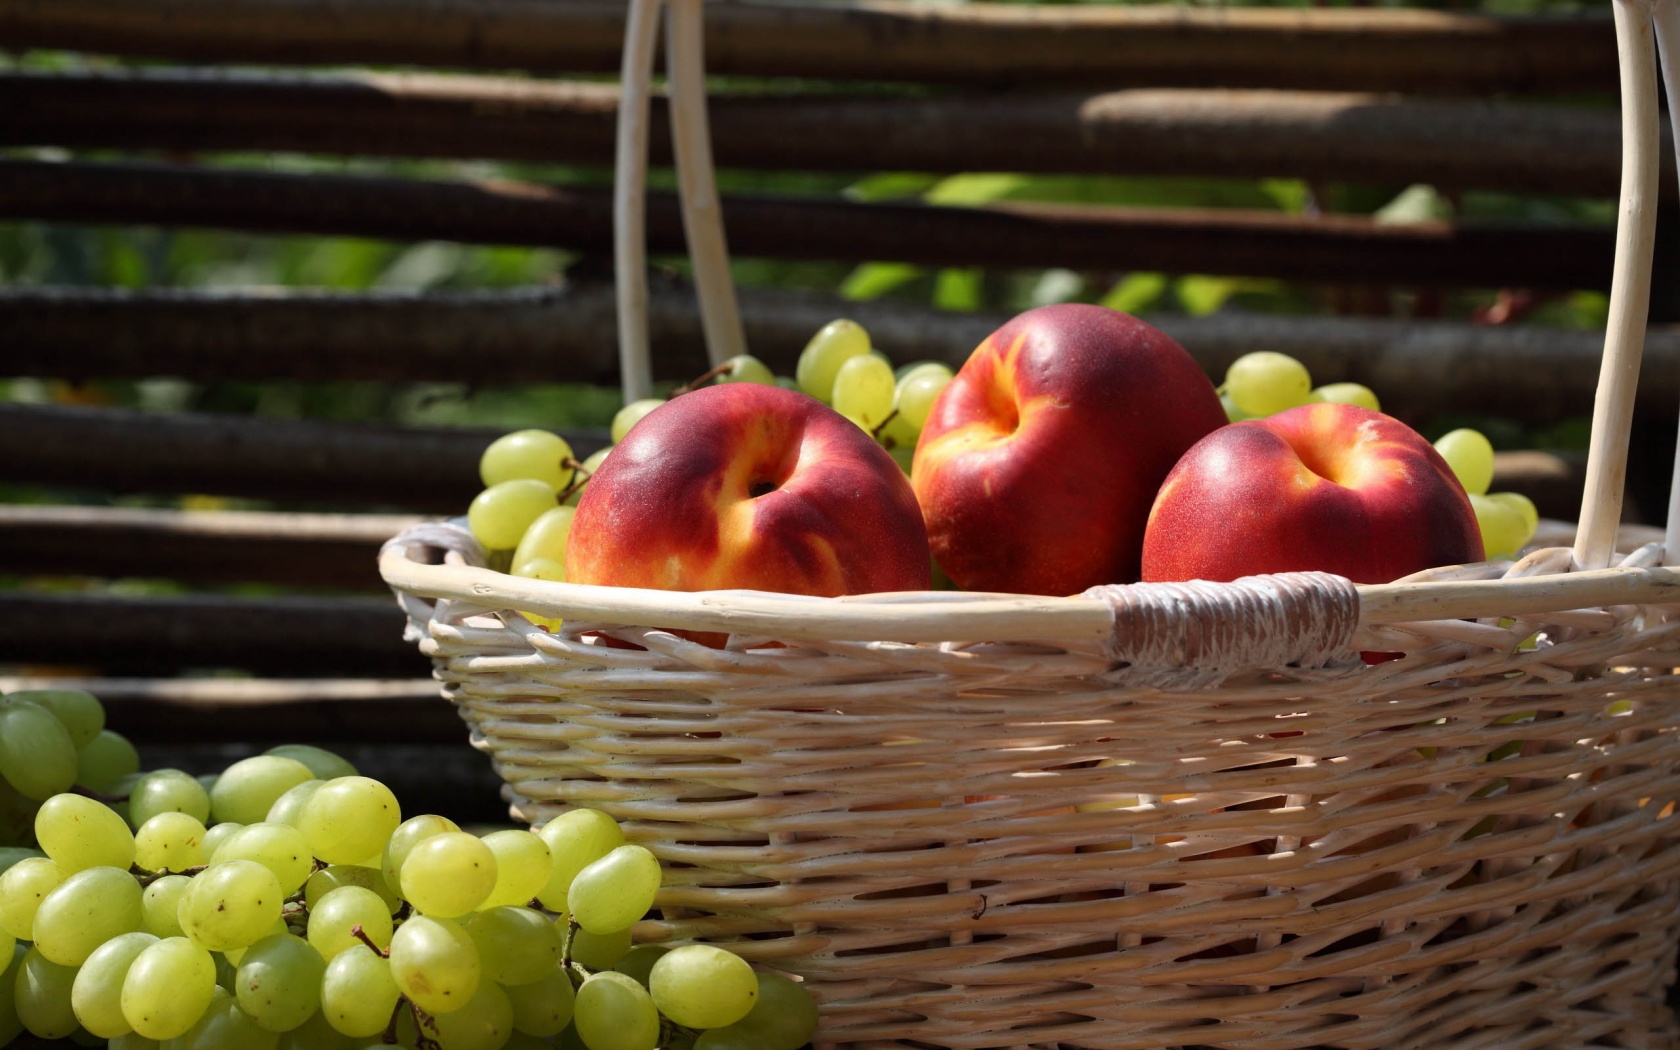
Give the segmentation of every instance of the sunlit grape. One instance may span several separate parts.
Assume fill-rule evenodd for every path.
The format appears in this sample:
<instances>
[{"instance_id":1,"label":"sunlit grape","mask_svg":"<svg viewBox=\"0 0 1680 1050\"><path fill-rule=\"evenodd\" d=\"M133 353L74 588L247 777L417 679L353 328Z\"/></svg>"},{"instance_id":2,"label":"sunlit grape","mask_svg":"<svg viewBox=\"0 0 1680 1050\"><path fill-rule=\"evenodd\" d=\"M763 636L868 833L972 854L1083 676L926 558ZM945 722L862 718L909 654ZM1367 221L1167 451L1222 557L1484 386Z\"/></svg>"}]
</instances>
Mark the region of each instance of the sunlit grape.
<instances>
[{"instance_id":1,"label":"sunlit grape","mask_svg":"<svg viewBox=\"0 0 1680 1050\"><path fill-rule=\"evenodd\" d=\"M750 382L774 386L776 377L771 369L760 360L750 355L735 355L722 363L728 367L728 371L721 374L715 379L716 383Z\"/></svg>"},{"instance_id":2,"label":"sunlit grape","mask_svg":"<svg viewBox=\"0 0 1680 1050\"><path fill-rule=\"evenodd\" d=\"M250 824L264 821L274 803L290 788L314 778L312 771L304 764L293 759L272 755L258 755L235 762L221 773L210 792L212 821Z\"/></svg>"},{"instance_id":3,"label":"sunlit grape","mask_svg":"<svg viewBox=\"0 0 1680 1050\"><path fill-rule=\"evenodd\" d=\"M383 899L371 889L358 886L342 886L323 895L310 912L307 928L308 943L325 959L332 959L341 952L361 942L353 931L359 926L366 938L382 950L389 946L393 933L392 914Z\"/></svg>"},{"instance_id":4,"label":"sunlit grape","mask_svg":"<svg viewBox=\"0 0 1680 1050\"><path fill-rule=\"evenodd\" d=\"M382 869L353 865L332 865L312 873L304 883L305 905L311 909L315 908L321 898L334 889L346 886L356 886L372 890L379 896L391 914L395 914L402 906L401 897L386 883Z\"/></svg>"},{"instance_id":5,"label":"sunlit grape","mask_svg":"<svg viewBox=\"0 0 1680 1050\"><path fill-rule=\"evenodd\" d=\"M263 1029L273 1032L289 1031L303 1024L320 1007L322 982L327 963L313 946L302 939L289 934L280 934L261 939L245 951L239 962L234 991L241 1008Z\"/></svg>"},{"instance_id":6,"label":"sunlit grape","mask_svg":"<svg viewBox=\"0 0 1680 1050\"><path fill-rule=\"evenodd\" d=\"M203 864L206 860L203 849L204 825L192 815L183 812L167 811L151 816L135 833L135 865L149 872L180 872Z\"/></svg>"},{"instance_id":7,"label":"sunlit grape","mask_svg":"<svg viewBox=\"0 0 1680 1050\"><path fill-rule=\"evenodd\" d=\"M439 1046L453 1050L499 1050L508 1040L513 1030L513 1009L507 993L498 984L483 980L469 1000L460 1009L438 1014L429 1014L420 1019L421 1035L436 1041Z\"/></svg>"},{"instance_id":8,"label":"sunlit grape","mask_svg":"<svg viewBox=\"0 0 1680 1050\"><path fill-rule=\"evenodd\" d=\"M895 385L890 364L882 357L872 354L863 354L846 359L838 369L829 401L838 412L857 421L862 428L871 431L885 420L893 407Z\"/></svg>"},{"instance_id":9,"label":"sunlit grape","mask_svg":"<svg viewBox=\"0 0 1680 1050\"><path fill-rule=\"evenodd\" d=\"M154 935L142 931L125 933L105 942L89 955L74 977L72 987L72 1008L81 1025L94 1035L107 1040L131 1031L132 1027L123 1015L121 1007L122 985L132 963L144 949L160 939Z\"/></svg>"},{"instance_id":10,"label":"sunlit grape","mask_svg":"<svg viewBox=\"0 0 1680 1050\"><path fill-rule=\"evenodd\" d=\"M142 925L142 889L128 870L111 867L91 867L71 874L41 900L32 922L32 938L37 949L50 960L61 965L79 966L103 943L122 934L139 930Z\"/></svg>"},{"instance_id":11,"label":"sunlit grape","mask_svg":"<svg viewBox=\"0 0 1680 1050\"><path fill-rule=\"evenodd\" d=\"M545 559L564 564L566 555L566 549L576 508L568 505L552 506L536 518L525 530L515 549L511 565L523 566L536 559Z\"/></svg>"},{"instance_id":12,"label":"sunlit grape","mask_svg":"<svg viewBox=\"0 0 1680 1050\"><path fill-rule=\"evenodd\" d=\"M1494 451L1488 439L1477 430L1461 428L1449 432L1435 441L1434 447L1453 471L1467 493L1474 495L1486 494L1494 473Z\"/></svg>"},{"instance_id":13,"label":"sunlit grape","mask_svg":"<svg viewBox=\"0 0 1680 1050\"><path fill-rule=\"evenodd\" d=\"M404 820L391 835L382 854L382 870L387 884L393 893L401 893L400 870L409 853L422 840L442 833L460 831L458 825L448 818L435 814L422 814Z\"/></svg>"},{"instance_id":14,"label":"sunlit grape","mask_svg":"<svg viewBox=\"0 0 1680 1050\"><path fill-rule=\"evenodd\" d=\"M392 975L390 961L373 951L364 947L339 953L327 964L321 984L322 1011L331 1027L342 1034L364 1038L376 1035L386 1028L401 993Z\"/></svg>"},{"instance_id":15,"label":"sunlit grape","mask_svg":"<svg viewBox=\"0 0 1680 1050\"><path fill-rule=\"evenodd\" d=\"M1241 356L1231 364L1226 374L1224 388L1238 409L1253 416L1266 416L1307 403L1312 387L1309 372L1298 360L1274 351L1255 351Z\"/></svg>"},{"instance_id":16,"label":"sunlit grape","mask_svg":"<svg viewBox=\"0 0 1680 1050\"><path fill-rule=\"evenodd\" d=\"M142 929L160 938L184 936L180 926L179 913L181 899L192 886L192 878L182 875L168 875L157 879L146 886L142 898Z\"/></svg>"},{"instance_id":17,"label":"sunlit grape","mask_svg":"<svg viewBox=\"0 0 1680 1050\"><path fill-rule=\"evenodd\" d=\"M1484 495L1472 493L1469 498L1481 533L1486 556L1490 558L1513 555L1526 543L1531 533L1520 508L1508 502L1498 501Z\"/></svg>"},{"instance_id":18,"label":"sunlit grape","mask_svg":"<svg viewBox=\"0 0 1680 1050\"><path fill-rule=\"evenodd\" d=\"M589 975L577 990L574 1008L573 1025L589 1050L651 1050L658 1045L659 1017L657 1009L648 991L628 976L610 970Z\"/></svg>"},{"instance_id":19,"label":"sunlit grape","mask_svg":"<svg viewBox=\"0 0 1680 1050\"><path fill-rule=\"evenodd\" d=\"M501 906L473 913L462 920L461 924L478 949L486 977L503 984L523 984L538 980L559 963L562 955L562 932L544 913L527 907Z\"/></svg>"},{"instance_id":20,"label":"sunlit grape","mask_svg":"<svg viewBox=\"0 0 1680 1050\"><path fill-rule=\"evenodd\" d=\"M183 938L164 938L142 950L130 966L124 980L120 1001L124 1017L137 1033L150 1039L165 1040L184 1034L207 1010L216 989L216 965L209 952L193 945Z\"/></svg>"},{"instance_id":21,"label":"sunlit grape","mask_svg":"<svg viewBox=\"0 0 1680 1050\"><path fill-rule=\"evenodd\" d=\"M798 358L795 376L799 389L805 393L826 402L832 396L838 371L848 359L869 353L871 340L862 326L848 319L838 319L823 326L809 341Z\"/></svg>"},{"instance_id":22,"label":"sunlit grape","mask_svg":"<svg viewBox=\"0 0 1680 1050\"><path fill-rule=\"evenodd\" d=\"M327 781L320 779L310 779L289 789L274 802L265 817L264 822L289 825L295 828L300 817L304 805Z\"/></svg>"},{"instance_id":23,"label":"sunlit grape","mask_svg":"<svg viewBox=\"0 0 1680 1050\"><path fill-rule=\"evenodd\" d=\"M284 894L273 873L260 863L248 860L233 860L214 865L193 879L193 886L182 898L179 916L184 934L198 945L219 952L248 946L269 933L281 910Z\"/></svg>"},{"instance_id":24,"label":"sunlit grape","mask_svg":"<svg viewBox=\"0 0 1680 1050\"><path fill-rule=\"evenodd\" d=\"M135 859L135 843L133 834L124 820L107 806L87 797L73 794L60 794L47 799L37 811L34 830L42 850L66 875L89 867L106 866L127 869Z\"/></svg>"},{"instance_id":25,"label":"sunlit grape","mask_svg":"<svg viewBox=\"0 0 1680 1050\"><path fill-rule=\"evenodd\" d=\"M657 858L644 846L628 844L616 848L580 871L569 888L567 910L580 926L591 933L604 934L630 927L652 907L661 879L661 869Z\"/></svg>"},{"instance_id":26,"label":"sunlit grape","mask_svg":"<svg viewBox=\"0 0 1680 1050\"><path fill-rule=\"evenodd\" d=\"M455 918L473 910L485 901L496 884L498 872L494 853L477 837L465 832L446 832L423 839L411 849L400 871L401 894L421 913L437 918Z\"/></svg>"},{"instance_id":27,"label":"sunlit grape","mask_svg":"<svg viewBox=\"0 0 1680 1050\"><path fill-rule=\"evenodd\" d=\"M484 909L505 905L528 905L548 883L553 871L552 855L548 846L538 834L520 828L492 832L483 836L483 841L496 858L497 880L490 896L479 906Z\"/></svg>"},{"instance_id":28,"label":"sunlit grape","mask_svg":"<svg viewBox=\"0 0 1680 1050\"><path fill-rule=\"evenodd\" d=\"M634 401L621 408L615 415L610 425L609 431L611 444L621 443L632 428L644 417L665 403L663 399L648 398Z\"/></svg>"},{"instance_id":29,"label":"sunlit grape","mask_svg":"<svg viewBox=\"0 0 1680 1050\"><path fill-rule=\"evenodd\" d=\"M263 865L274 875L283 895L289 896L302 886L313 870L313 859L307 842L300 830L290 825L266 821L243 826L223 840L209 859L214 865L236 860L249 860Z\"/></svg>"},{"instance_id":30,"label":"sunlit grape","mask_svg":"<svg viewBox=\"0 0 1680 1050\"><path fill-rule=\"evenodd\" d=\"M1339 382L1324 385L1313 389L1310 395L1310 401L1346 404L1381 412L1380 403L1375 393L1370 388L1356 382Z\"/></svg>"},{"instance_id":31,"label":"sunlit grape","mask_svg":"<svg viewBox=\"0 0 1680 1050\"><path fill-rule=\"evenodd\" d=\"M660 1012L678 1024L693 1028L716 1028L739 1021L748 1014L758 994L758 978L748 963L738 955L714 945L692 944L676 947L656 961L650 972L648 985L651 996Z\"/></svg>"},{"instance_id":32,"label":"sunlit grape","mask_svg":"<svg viewBox=\"0 0 1680 1050\"><path fill-rule=\"evenodd\" d=\"M1525 533L1522 542L1519 546L1526 545L1536 532L1539 522L1539 512L1532 500L1524 494L1512 491L1488 493L1487 498L1510 506L1516 509L1523 518Z\"/></svg>"},{"instance_id":33,"label":"sunlit grape","mask_svg":"<svg viewBox=\"0 0 1680 1050\"><path fill-rule=\"evenodd\" d=\"M24 858L0 874L0 930L17 940L28 941L33 939L33 922L41 901L65 880L66 874L49 857Z\"/></svg>"},{"instance_id":34,"label":"sunlit grape","mask_svg":"<svg viewBox=\"0 0 1680 1050\"><path fill-rule=\"evenodd\" d=\"M486 550L510 550L516 548L525 531L546 511L557 506L556 492L545 483L531 479L516 479L502 482L485 489L476 496L468 507L467 517L470 531Z\"/></svg>"},{"instance_id":35,"label":"sunlit grape","mask_svg":"<svg viewBox=\"0 0 1680 1050\"><path fill-rule=\"evenodd\" d=\"M310 769L315 779L330 780L339 777L357 775L358 771L348 760L334 752L314 745L294 744L278 745L267 750L266 754L290 758L300 762Z\"/></svg>"},{"instance_id":36,"label":"sunlit grape","mask_svg":"<svg viewBox=\"0 0 1680 1050\"><path fill-rule=\"evenodd\" d=\"M929 362L907 372L898 380L895 393L895 407L907 426L918 433L922 429L934 403L953 377L952 371L942 363Z\"/></svg>"},{"instance_id":37,"label":"sunlit grape","mask_svg":"<svg viewBox=\"0 0 1680 1050\"><path fill-rule=\"evenodd\" d=\"M422 1009L432 1013L444 1013L463 1007L477 990L481 977L481 963L476 947L468 934L454 921L417 915L405 921L393 935L389 953L391 973L399 989Z\"/></svg>"},{"instance_id":38,"label":"sunlit grape","mask_svg":"<svg viewBox=\"0 0 1680 1050\"><path fill-rule=\"evenodd\" d=\"M573 450L567 441L554 433L539 429L523 429L503 435L491 443L482 454L479 465L481 482L488 488L508 480L531 479L542 481L556 492L572 483L574 468L566 465L566 461L573 458Z\"/></svg>"},{"instance_id":39,"label":"sunlit grape","mask_svg":"<svg viewBox=\"0 0 1680 1050\"><path fill-rule=\"evenodd\" d=\"M353 863L379 853L401 822L400 805L391 790L377 780L360 776L335 778L313 794L304 805L298 825L315 857L330 863Z\"/></svg>"},{"instance_id":40,"label":"sunlit grape","mask_svg":"<svg viewBox=\"0 0 1680 1050\"><path fill-rule=\"evenodd\" d=\"M567 892L575 876L586 866L624 843L624 835L617 823L606 813L594 809L578 808L563 813L550 820L536 831L550 849L553 869L548 885L539 893L539 899L545 907L555 911L566 911Z\"/></svg>"}]
</instances>

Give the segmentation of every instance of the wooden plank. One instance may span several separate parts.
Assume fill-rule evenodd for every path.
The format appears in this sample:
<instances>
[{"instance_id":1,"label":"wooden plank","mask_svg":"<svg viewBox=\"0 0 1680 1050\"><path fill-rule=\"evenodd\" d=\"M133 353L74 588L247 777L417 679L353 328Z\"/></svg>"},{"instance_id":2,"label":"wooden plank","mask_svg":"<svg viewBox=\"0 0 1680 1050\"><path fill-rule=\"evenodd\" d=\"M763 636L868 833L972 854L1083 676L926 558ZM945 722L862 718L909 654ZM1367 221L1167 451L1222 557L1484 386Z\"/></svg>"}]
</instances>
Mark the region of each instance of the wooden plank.
<instances>
[{"instance_id":1,"label":"wooden plank","mask_svg":"<svg viewBox=\"0 0 1680 1050\"><path fill-rule=\"evenodd\" d=\"M0 372L81 379L135 379L163 375L204 383L220 379L438 381L481 385L576 380L616 386L615 326L610 285L583 275L559 287L487 292L367 293L177 291L0 287L0 344L8 348ZM1301 359L1319 381L1355 380L1377 389L1394 415L1420 422L1442 413L1480 411L1538 426L1590 411L1603 334L1519 324L1483 325L1419 319L1287 316L1223 312L1205 317L1148 314L1147 318L1180 341L1215 378L1240 354L1257 347L1273 348ZM751 349L781 374L792 374L797 354L814 331L837 316L854 317L896 362L928 358L960 365L984 337L1008 319L1002 312L952 313L901 301L854 302L812 293L742 289L742 305ZM651 284L650 323L656 378L679 382L700 374L706 363L692 290L682 283L657 279ZM1680 328L1662 325L1649 331L1640 410L1669 416L1680 401Z\"/></svg>"},{"instance_id":2,"label":"wooden plank","mask_svg":"<svg viewBox=\"0 0 1680 1050\"><path fill-rule=\"evenodd\" d=\"M164 413L0 403L0 480L105 493L206 494L321 503L360 508L393 508L458 515L480 488L476 465L484 447L504 430L398 427L385 425L184 413ZM564 432L580 456L605 445L605 432Z\"/></svg>"},{"instance_id":3,"label":"wooden plank","mask_svg":"<svg viewBox=\"0 0 1680 1050\"><path fill-rule=\"evenodd\" d=\"M111 595L0 590L0 664L82 669L104 677L232 670L282 677L317 677L325 675L413 678L429 673L429 663L403 636L405 619L391 598L274 596L258 598L203 594L162 597L119 597Z\"/></svg>"},{"instance_id":4,"label":"wooden plank","mask_svg":"<svg viewBox=\"0 0 1680 1050\"><path fill-rule=\"evenodd\" d=\"M1563 289L1607 288L1615 232L1611 228L1434 223L1391 225L1360 216L1299 217L1276 212L1002 204L987 208L738 197L723 200L732 250L737 256L851 262L888 259L924 265L1022 269L1052 267L1106 271L1144 269L1178 273L1266 276L1309 282ZM604 189L278 173L141 164L56 163L0 160L0 217L80 223L140 223L292 233L560 247L603 256L611 253L611 191ZM686 244L674 195L649 195L647 225L650 251L680 254ZM1657 280L1669 273L1664 253Z\"/></svg>"},{"instance_id":5,"label":"wooden plank","mask_svg":"<svg viewBox=\"0 0 1680 1050\"><path fill-rule=\"evenodd\" d=\"M1461 93L1615 91L1615 49L1608 15L1513 18L1416 10L1276 10L1178 5L1023 7L996 5L926 5L903 0L859 0L844 4L721 3L708 10L704 46L713 75L753 75L1000 85L1239 86ZM618 64L626 9L620 0L433 0L427 3L305 0L0 0L0 47L62 49L211 62L409 65L562 72L614 72Z\"/></svg>"},{"instance_id":6,"label":"wooden plank","mask_svg":"<svg viewBox=\"0 0 1680 1050\"><path fill-rule=\"evenodd\" d=\"M413 516L229 511L189 511L112 507L0 504L0 573L46 576L67 575L118 578L161 578L201 584L258 583L290 589L388 592L375 567L378 546L421 518Z\"/></svg>"},{"instance_id":7,"label":"wooden plank","mask_svg":"<svg viewBox=\"0 0 1680 1050\"><path fill-rule=\"evenodd\" d=\"M142 747L153 744L176 745L271 740L279 742L307 737L310 742L360 742L465 744L468 732L452 706L440 697L439 686L431 677L398 679L126 678L41 676L0 677L0 691L52 688L83 689L98 697L107 710L107 725Z\"/></svg>"},{"instance_id":8,"label":"wooden plank","mask_svg":"<svg viewBox=\"0 0 1680 1050\"><path fill-rule=\"evenodd\" d=\"M1617 192L1620 130L1614 109L1399 97L1367 93L1140 89L1089 94L1050 93L889 96L714 94L708 101L714 152L721 167L812 171L1002 171L1302 179L1400 185L1424 181L1442 187L1608 196ZM317 76L150 70L91 74L0 74L0 144L193 151L287 151L407 157L449 157L611 165L619 92L609 84L480 77L360 73ZM655 101L650 142L652 164L671 164L668 114L662 98Z\"/></svg>"}]
</instances>

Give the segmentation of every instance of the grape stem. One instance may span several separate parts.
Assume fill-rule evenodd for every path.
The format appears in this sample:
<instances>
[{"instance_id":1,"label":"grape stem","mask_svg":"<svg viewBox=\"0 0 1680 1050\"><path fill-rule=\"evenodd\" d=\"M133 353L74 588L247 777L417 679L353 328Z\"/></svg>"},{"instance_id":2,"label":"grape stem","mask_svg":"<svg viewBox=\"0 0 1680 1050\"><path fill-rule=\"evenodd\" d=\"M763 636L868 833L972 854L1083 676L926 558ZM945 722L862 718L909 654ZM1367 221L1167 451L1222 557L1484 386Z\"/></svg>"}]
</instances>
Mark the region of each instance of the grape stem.
<instances>
[{"instance_id":1,"label":"grape stem","mask_svg":"<svg viewBox=\"0 0 1680 1050\"><path fill-rule=\"evenodd\" d=\"M727 361L713 367L694 379L673 389L667 396L667 400L671 399L699 388L712 380L730 371L732 367Z\"/></svg>"},{"instance_id":2,"label":"grape stem","mask_svg":"<svg viewBox=\"0 0 1680 1050\"><path fill-rule=\"evenodd\" d=\"M593 472L586 468L582 462L572 457L566 457L561 460L561 465L574 471L572 483L557 494L556 499L557 505L562 504L580 489L592 476Z\"/></svg>"},{"instance_id":3,"label":"grape stem","mask_svg":"<svg viewBox=\"0 0 1680 1050\"><path fill-rule=\"evenodd\" d=\"M429 1023L436 1032L436 1022L433 1016L409 1000L408 1004L416 1021L416 1050L442 1050L440 1043L425 1034L426 1027ZM394 1015L390 1032L394 1037L396 1020ZM404 1000L399 999L399 1009ZM393 1037L392 1042L396 1041Z\"/></svg>"},{"instance_id":4,"label":"grape stem","mask_svg":"<svg viewBox=\"0 0 1680 1050\"><path fill-rule=\"evenodd\" d=\"M885 428L900 414L898 409L895 407L886 415L878 425L871 430L871 436L879 441Z\"/></svg>"},{"instance_id":5,"label":"grape stem","mask_svg":"<svg viewBox=\"0 0 1680 1050\"><path fill-rule=\"evenodd\" d=\"M351 927L350 934L384 959L389 957L388 949L381 949L366 933L361 924L356 924Z\"/></svg>"},{"instance_id":6,"label":"grape stem","mask_svg":"<svg viewBox=\"0 0 1680 1050\"><path fill-rule=\"evenodd\" d=\"M207 865L199 865L176 872L164 871L148 872L143 869L135 869L136 880L143 889L167 875L176 874L192 877L206 870Z\"/></svg>"},{"instance_id":7,"label":"grape stem","mask_svg":"<svg viewBox=\"0 0 1680 1050\"><path fill-rule=\"evenodd\" d=\"M405 997L399 996L387 1026L381 1037L383 1043L389 1045L395 1044L399 1042L398 1030L400 1018L405 1007L409 1007L413 1004Z\"/></svg>"}]
</instances>

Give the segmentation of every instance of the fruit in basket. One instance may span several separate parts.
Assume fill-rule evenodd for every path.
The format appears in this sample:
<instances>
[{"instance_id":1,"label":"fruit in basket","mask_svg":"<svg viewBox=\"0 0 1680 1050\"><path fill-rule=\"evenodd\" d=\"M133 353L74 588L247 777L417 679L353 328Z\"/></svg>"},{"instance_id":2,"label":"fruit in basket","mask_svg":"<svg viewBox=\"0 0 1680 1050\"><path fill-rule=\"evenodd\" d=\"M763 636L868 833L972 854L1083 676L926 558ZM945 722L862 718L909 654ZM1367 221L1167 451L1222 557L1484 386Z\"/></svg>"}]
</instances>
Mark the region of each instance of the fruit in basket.
<instances>
[{"instance_id":1,"label":"fruit in basket","mask_svg":"<svg viewBox=\"0 0 1680 1050\"><path fill-rule=\"evenodd\" d=\"M1291 356L1273 351L1254 351L1240 356L1229 366L1221 391L1239 412L1251 417L1268 416L1308 402L1312 392L1312 384L1307 368Z\"/></svg>"},{"instance_id":2,"label":"fruit in basket","mask_svg":"<svg viewBox=\"0 0 1680 1050\"><path fill-rule=\"evenodd\" d=\"M826 324L813 335L797 359L795 380L799 390L824 402L831 400L837 375L842 365L852 358L870 353L871 341L867 331L860 325L848 319L837 319Z\"/></svg>"},{"instance_id":3,"label":"fruit in basket","mask_svg":"<svg viewBox=\"0 0 1680 1050\"><path fill-rule=\"evenodd\" d=\"M673 399L643 419L603 464L580 499L567 547L566 578L575 583L690 590L743 588L827 596L929 587L927 540L913 492L891 456L855 425L810 397L777 387L743 383L703 388Z\"/></svg>"},{"instance_id":4,"label":"fruit in basket","mask_svg":"<svg viewBox=\"0 0 1680 1050\"><path fill-rule=\"evenodd\" d=\"M571 485L575 469L572 448L566 440L555 434L539 429L524 429L503 435L491 443L480 456L480 479L487 488L505 481L526 478L544 481L556 492Z\"/></svg>"},{"instance_id":5,"label":"fruit in basket","mask_svg":"<svg viewBox=\"0 0 1680 1050\"><path fill-rule=\"evenodd\" d=\"M1030 310L1013 319L982 342L932 405L915 454L912 478L925 515L934 558L955 583L964 589L1062 595L1094 585L1137 580L1144 524L1157 488L1184 450L1227 420L1212 383L1183 348L1160 331L1129 315L1097 306L1064 304Z\"/></svg>"},{"instance_id":6,"label":"fruit in basket","mask_svg":"<svg viewBox=\"0 0 1680 1050\"><path fill-rule=\"evenodd\" d=\"M1333 572L1363 583L1386 582L1429 567L1481 559L1483 547L1474 514L1461 484L1429 442L1399 420L1355 406L1329 402L1308 404L1264 419L1230 424L1207 436L1187 452L1162 485L1150 514L1143 549L1143 578L1154 581L1201 579L1226 581L1253 574L1314 570Z\"/></svg>"}]
</instances>

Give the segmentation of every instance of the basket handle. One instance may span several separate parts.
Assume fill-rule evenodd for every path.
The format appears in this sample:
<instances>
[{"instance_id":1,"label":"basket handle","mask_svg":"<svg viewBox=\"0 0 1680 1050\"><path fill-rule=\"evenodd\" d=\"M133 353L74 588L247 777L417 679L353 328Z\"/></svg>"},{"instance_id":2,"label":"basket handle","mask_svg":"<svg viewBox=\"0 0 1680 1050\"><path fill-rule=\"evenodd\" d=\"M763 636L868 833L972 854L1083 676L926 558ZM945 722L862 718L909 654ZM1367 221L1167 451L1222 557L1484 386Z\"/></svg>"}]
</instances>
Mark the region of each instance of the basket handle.
<instances>
[{"instance_id":1,"label":"basket handle","mask_svg":"<svg viewBox=\"0 0 1680 1050\"><path fill-rule=\"evenodd\" d=\"M647 314L645 199L652 70L662 11L667 17L667 67L670 79L669 108L682 214L709 360L714 365L745 351L746 345L731 274L714 174L706 104L703 51L703 0L629 0L621 68L621 94L616 134L614 180L614 266L622 389L625 403L653 395Z\"/></svg>"},{"instance_id":2,"label":"basket handle","mask_svg":"<svg viewBox=\"0 0 1680 1050\"><path fill-rule=\"evenodd\" d=\"M1680 61L1680 13L1680 6L1669 0L1660 0L1654 11L1654 26L1661 59L1661 71L1665 95L1671 101L1668 108L1670 124L1677 162L1680 162L1680 110L1674 100L1680 100ZM1664 538L1664 564L1673 564L1680 559L1680 446L1677 446L1675 474L1671 483Z\"/></svg>"},{"instance_id":3,"label":"basket handle","mask_svg":"<svg viewBox=\"0 0 1680 1050\"><path fill-rule=\"evenodd\" d=\"M1621 512L1631 420L1649 308L1660 157L1653 20L1649 0L1612 0L1619 56L1622 127L1621 207L1618 221L1605 347L1596 394L1579 529L1574 546L1574 562L1577 569L1603 568L1611 562Z\"/></svg>"}]
</instances>

